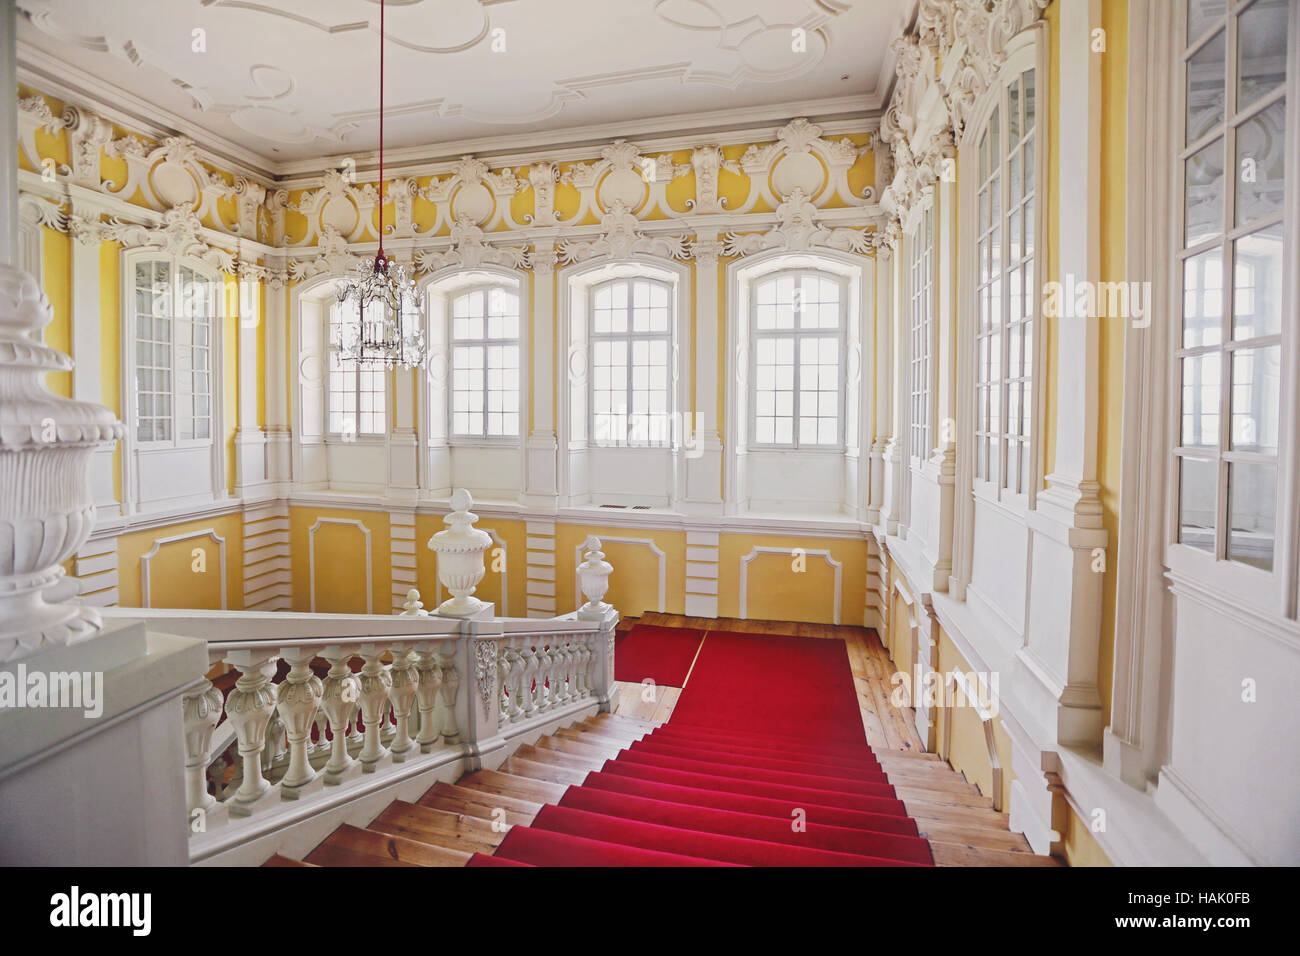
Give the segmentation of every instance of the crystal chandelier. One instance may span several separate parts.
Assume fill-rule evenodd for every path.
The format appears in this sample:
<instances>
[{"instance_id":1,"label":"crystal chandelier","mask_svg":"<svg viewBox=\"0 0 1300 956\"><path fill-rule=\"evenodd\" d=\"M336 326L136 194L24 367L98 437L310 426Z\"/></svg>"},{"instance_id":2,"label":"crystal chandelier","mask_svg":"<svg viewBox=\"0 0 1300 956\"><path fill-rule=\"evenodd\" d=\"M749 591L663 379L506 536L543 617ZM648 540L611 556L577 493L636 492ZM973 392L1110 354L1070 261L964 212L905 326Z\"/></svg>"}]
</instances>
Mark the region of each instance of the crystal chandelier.
<instances>
[{"instance_id":1,"label":"crystal chandelier","mask_svg":"<svg viewBox=\"0 0 1300 956\"><path fill-rule=\"evenodd\" d=\"M384 165L384 0L380 0L379 219L379 245L374 261L362 264L357 275L341 283L336 295L342 311L339 327L338 352L343 360L370 367L415 367L423 365L427 358L422 319L422 297L404 267L394 259L386 256L383 249Z\"/></svg>"}]
</instances>

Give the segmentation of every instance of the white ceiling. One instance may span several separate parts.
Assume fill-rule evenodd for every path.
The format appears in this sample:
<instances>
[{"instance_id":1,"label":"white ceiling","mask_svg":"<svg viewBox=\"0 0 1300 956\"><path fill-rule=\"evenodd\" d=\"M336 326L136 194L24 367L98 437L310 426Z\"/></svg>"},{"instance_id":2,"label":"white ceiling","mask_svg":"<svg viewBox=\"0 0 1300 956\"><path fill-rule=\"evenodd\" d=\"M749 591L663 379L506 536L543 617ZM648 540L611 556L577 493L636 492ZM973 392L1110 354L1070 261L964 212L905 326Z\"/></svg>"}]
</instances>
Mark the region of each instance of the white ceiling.
<instances>
[{"instance_id":1,"label":"white ceiling","mask_svg":"<svg viewBox=\"0 0 1300 956\"><path fill-rule=\"evenodd\" d=\"M387 0L386 147L439 147L523 135L540 142L559 142L601 126L601 136L622 126L668 131L693 125L689 114L708 114L716 126L790 117L791 113L831 115L876 109L892 66L887 45L911 0ZM298 160L372 150L378 142L378 0L20 0L20 60L30 73L56 79L66 90L94 95L182 132L205 133L229 152L269 170L290 167ZM806 53L792 52L795 27L806 31ZM196 52L195 30L203 30L206 52Z\"/></svg>"}]
</instances>

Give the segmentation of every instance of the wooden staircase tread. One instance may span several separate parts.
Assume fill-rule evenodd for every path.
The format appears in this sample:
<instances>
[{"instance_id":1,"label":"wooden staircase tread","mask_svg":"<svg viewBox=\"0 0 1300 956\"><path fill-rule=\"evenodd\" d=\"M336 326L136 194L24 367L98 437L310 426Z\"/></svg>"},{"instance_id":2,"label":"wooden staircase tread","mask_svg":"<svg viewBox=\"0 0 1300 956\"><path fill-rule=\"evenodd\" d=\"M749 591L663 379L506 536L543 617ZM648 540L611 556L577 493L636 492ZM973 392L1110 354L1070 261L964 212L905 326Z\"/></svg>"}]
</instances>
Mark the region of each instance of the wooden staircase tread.
<instances>
[{"instance_id":1,"label":"wooden staircase tread","mask_svg":"<svg viewBox=\"0 0 1300 956\"><path fill-rule=\"evenodd\" d=\"M967 825L983 826L992 829L1009 830L1008 817L991 809L975 807L963 807L921 802L904 798L904 804L911 816L940 822Z\"/></svg>"},{"instance_id":2,"label":"wooden staircase tread","mask_svg":"<svg viewBox=\"0 0 1300 956\"><path fill-rule=\"evenodd\" d=\"M968 793L955 790L941 789L934 789L927 786L920 786L912 781L904 782L892 781L897 797L905 802L929 803L952 806L971 807L992 810L992 800L977 793Z\"/></svg>"},{"instance_id":3,"label":"wooden staircase tread","mask_svg":"<svg viewBox=\"0 0 1300 956\"><path fill-rule=\"evenodd\" d=\"M624 748L612 746L603 746L576 741L566 737L552 736L547 736L539 739L534 746L540 748L580 757L602 761L613 758Z\"/></svg>"},{"instance_id":4,"label":"wooden staircase tread","mask_svg":"<svg viewBox=\"0 0 1300 956\"><path fill-rule=\"evenodd\" d=\"M936 866L950 867L955 866L1023 866L1062 867L1065 863L1052 856L1006 850L974 847L931 840L930 845Z\"/></svg>"},{"instance_id":5,"label":"wooden staircase tread","mask_svg":"<svg viewBox=\"0 0 1300 956\"><path fill-rule=\"evenodd\" d=\"M584 757L532 745L525 745L516 749L511 759L517 758L529 761L577 771L599 770L607 758L596 758Z\"/></svg>"},{"instance_id":6,"label":"wooden staircase tread","mask_svg":"<svg viewBox=\"0 0 1300 956\"><path fill-rule=\"evenodd\" d=\"M473 853L477 852L490 853L496 850L511 826L502 820L499 824L480 818L398 800L391 804L368 825L368 829L406 838L434 846Z\"/></svg>"},{"instance_id":7,"label":"wooden staircase tread","mask_svg":"<svg viewBox=\"0 0 1300 956\"><path fill-rule=\"evenodd\" d=\"M981 797L978 787L965 781L951 771L928 773L903 772L894 769L884 771L890 783L897 787L908 787Z\"/></svg>"},{"instance_id":8,"label":"wooden staircase tread","mask_svg":"<svg viewBox=\"0 0 1300 956\"><path fill-rule=\"evenodd\" d=\"M276 853L262 864L263 867L314 867L316 864L290 858Z\"/></svg>"},{"instance_id":9,"label":"wooden staircase tread","mask_svg":"<svg viewBox=\"0 0 1300 956\"><path fill-rule=\"evenodd\" d=\"M561 798L567 788L567 784L558 784L522 774L512 773L508 770L479 770L461 778L458 785L488 793L497 793L526 800L534 800L539 804L555 803Z\"/></svg>"},{"instance_id":10,"label":"wooden staircase tread","mask_svg":"<svg viewBox=\"0 0 1300 956\"><path fill-rule=\"evenodd\" d=\"M540 809L544 802L480 790L469 786L438 782L416 802L423 805L438 806L434 803L425 801L451 801L482 811L489 819L491 810L501 806L509 814L532 816Z\"/></svg>"},{"instance_id":11,"label":"wooden staircase tread","mask_svg":"<svg viewBox=\"0 0 1300 956\"><path fill-rule=\"evenodd\" d=\"M435 846L398 836L344 824L339 827L304 859L309 862L331 865L325 861L334 850L361 855L381 862L369 865L463 866L472 854Z\"/></svg>"},{"instance_id":12,"label":"wooden staircase tread","mask_svg":"<svg viewBox=\"0 0 1300 956\"><path fill-rule=\"evenodd\" d=\"M586 778L588 770L575 770L568 768L512 756L502 764L502 770L517 776L528 777L538 781L567 785L580 785Z\"/></svg>"},{"instance_id":13,"label":"wooden staircase tread","mask_svg":"<svg viewBox=\"0 0 1300 956\"><path fill-rule=\"evenodd\" d=\"M966 826L935 822L923 819L916 819L919 834L928 840L976 848L1000 849L1031 854L1031 850L1024 835L1008 831L975 826Z\"/></svg>"}]
</instances>

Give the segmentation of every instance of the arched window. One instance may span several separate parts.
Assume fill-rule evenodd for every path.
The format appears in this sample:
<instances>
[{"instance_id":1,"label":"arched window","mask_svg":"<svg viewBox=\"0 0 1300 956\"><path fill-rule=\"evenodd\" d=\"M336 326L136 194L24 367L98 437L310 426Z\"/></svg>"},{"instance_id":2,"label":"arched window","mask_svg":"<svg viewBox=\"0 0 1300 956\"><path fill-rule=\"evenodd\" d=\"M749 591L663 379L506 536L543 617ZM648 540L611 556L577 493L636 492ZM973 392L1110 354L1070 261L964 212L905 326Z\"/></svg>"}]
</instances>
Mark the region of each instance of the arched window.
<instances>
[{"instance_id":1,"label":"arched window","mask_svg":"<svg viewBox=\"0 0 1300 956\"><path fill-rule=\"evenodd\" d=\"M641 445L666 446L672 441L672 389L671 362L673 317L671 288L667 282L645 278L613 278L597 285L591 290L589 323L591 401L591 443L600 446Z\"/></svg>"},{"instance_id":2,"label":"arched window","mask_svg":"<svg viewBox=\"0 0 1300 956\"><path fill-rule=\"evenodd\" d=\"M214 328L220 317L221 282L171 257L135 260L132 270L131 318L128 327L134 334L131 419L136 442L153 447L212 442L213 432L213 370Z\"/></svg>"},{"instance_id":3,"label":"arched window","mask_svg":"<svg viewBox=\"0 0 1300 956\"><path fill-rule=\"evenodd\" d=\"M340 437L346 440L360 435L375 436L384 434L386 423L386 369L379 367L362 365L342 358L339 348L343 327L357 324L357 307L354 301L342 303L335 301L329 306L326 336L328 355L327 434L332 437Z\"/></svg>"},{"instance_id":4,"label":"arched window","mask_svg":"<svg viewBox=\"0 0 1300 956\"><path fill-rule=\"evenodd\" d=\"M792 448L835 448L843 445L843 360L846 299L843 278L807 268L779 272L756 280L750 308L751 370L753 410L750 440L755 447Z\"/></svg>"},{"instance_id":5,"label":"arched window","mask_svg":"<svg viewBox=\"0 0 1300 956\"><path fill-rule=\"evenodd\" d=\"M1036 177L1036 76L1032 67L1011 78L1001 89L1001 95L978 142L978 200L975 271L977 302L975 401L975 481L988 482L998 494L1028 495L1033 478L1034 328L1037 298L1035 241Z\"/></svg>"},{"instance_id":6,"label":"arched window","mask_svg":"<svg viewBox=\"0 0 1300 956\"><path fill-rule=\"evenodd\" d=\"M520 302L517 293L499 284L471 288L456 295L451 302L451 364L450 433L453 438L488 439L517 439L520 434Z\"/></svg>"}]
</instances>

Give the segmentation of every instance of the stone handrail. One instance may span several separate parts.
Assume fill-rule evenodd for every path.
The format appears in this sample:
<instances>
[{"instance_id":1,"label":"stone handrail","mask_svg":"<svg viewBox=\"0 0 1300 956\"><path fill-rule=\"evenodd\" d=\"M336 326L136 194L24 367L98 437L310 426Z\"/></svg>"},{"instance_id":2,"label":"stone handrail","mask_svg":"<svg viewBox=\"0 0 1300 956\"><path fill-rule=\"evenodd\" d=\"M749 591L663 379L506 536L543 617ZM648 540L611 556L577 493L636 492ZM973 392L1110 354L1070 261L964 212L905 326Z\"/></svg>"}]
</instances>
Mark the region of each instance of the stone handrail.
<instances>
[{"instance_id":1,"label":"stone handrail","mask_svg":"<svg viewBox=\"0 0 1300 956\"><path fill-rule=\"evenodd\" d=\"M210 860L317 814L430 772L447 779L505 759L513 740L608 707L614 689L613 650L617 612L602 601L611 569L593 537L578 572L588 602L572 614L545 620L499 618L471 594L483 574L481 549L477 575L461 536L455 540L456 600L431 613L423 611L417 591L409 595L404 613L395 616L108 608L104 617L123 623L142 622L149 632L205 640L209 667L184 693L185 787L192 861ZM467 494L458 493L457 533L472 526Z\"/></svg>"}]
</instances>

